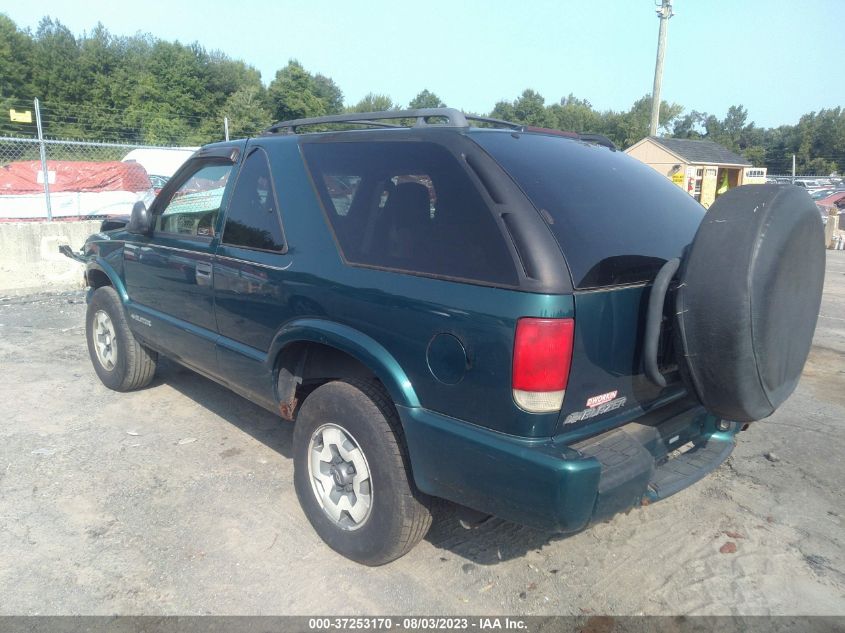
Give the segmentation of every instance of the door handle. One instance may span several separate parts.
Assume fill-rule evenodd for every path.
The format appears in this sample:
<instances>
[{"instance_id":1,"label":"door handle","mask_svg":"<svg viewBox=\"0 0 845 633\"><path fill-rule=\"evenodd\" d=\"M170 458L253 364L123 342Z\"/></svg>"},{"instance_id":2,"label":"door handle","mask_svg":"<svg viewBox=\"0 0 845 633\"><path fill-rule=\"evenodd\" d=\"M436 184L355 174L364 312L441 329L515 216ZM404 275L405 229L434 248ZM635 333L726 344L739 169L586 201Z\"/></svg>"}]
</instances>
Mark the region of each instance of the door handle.
<instances>
[{"instance_id":1,"label":"door handle","mask_svg":"<svg viewBox=\"0 0 845 633\"><path fill-rule=\"evenodd\" d=\"M198 286L210 286L212 279L212 268L211 264L203 262L198 262L195 266L195 278Z\"/></svg>"}]
</instances>

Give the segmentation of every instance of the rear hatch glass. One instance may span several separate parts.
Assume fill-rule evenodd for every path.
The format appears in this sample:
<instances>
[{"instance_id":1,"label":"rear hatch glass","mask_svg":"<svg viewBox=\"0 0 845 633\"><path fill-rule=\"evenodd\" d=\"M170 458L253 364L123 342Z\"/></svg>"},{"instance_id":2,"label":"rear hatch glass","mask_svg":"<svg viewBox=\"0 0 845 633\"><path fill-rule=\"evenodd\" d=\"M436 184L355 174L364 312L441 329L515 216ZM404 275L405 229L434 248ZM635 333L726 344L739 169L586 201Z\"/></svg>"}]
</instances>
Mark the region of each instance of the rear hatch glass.
<instances>
[{"instance_id":1,"label":"rear hatch glass","mask_svg":"<svg viewBox=\"0 0 845 633\"><path fill-rule=\"evenodd\" d=\"M472 138L499 162L523 190L544 218L559 243L570 270L575 288L584 289L651 281L666 260L679 256L692 240L705 212L704 208L665 176L637 160L619 151L577 140L535 133L508 133L478 130ZM667 173L675 165L667 165Z\"/></svg>"}]
</instances>

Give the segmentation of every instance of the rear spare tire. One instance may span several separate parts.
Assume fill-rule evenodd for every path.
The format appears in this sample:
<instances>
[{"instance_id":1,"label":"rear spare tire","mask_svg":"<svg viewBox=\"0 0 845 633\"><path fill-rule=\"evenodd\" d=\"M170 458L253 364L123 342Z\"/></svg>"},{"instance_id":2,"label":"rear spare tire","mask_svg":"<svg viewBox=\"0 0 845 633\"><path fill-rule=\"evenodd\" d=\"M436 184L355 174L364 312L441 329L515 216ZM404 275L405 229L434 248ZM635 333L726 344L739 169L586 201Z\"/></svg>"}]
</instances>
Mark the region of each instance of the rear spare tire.
<instances>
[{"instance_id":1,"label":"rear spare tire","mask_svg":"<svg viewBox=\"0 0 845 633\"><path fill-rule=\"evenodd\" d=\"M809 352L819 312L825 265L823 227L817 209L807 193L792 185L752 185L736 188L719 197L709 209L682 264L681 279L676 298L678 349L683 351L679 363L684 379L708 410L725 419L747 422L768 417L787 399L796 386Z\"/></svg>"}]
</instances>

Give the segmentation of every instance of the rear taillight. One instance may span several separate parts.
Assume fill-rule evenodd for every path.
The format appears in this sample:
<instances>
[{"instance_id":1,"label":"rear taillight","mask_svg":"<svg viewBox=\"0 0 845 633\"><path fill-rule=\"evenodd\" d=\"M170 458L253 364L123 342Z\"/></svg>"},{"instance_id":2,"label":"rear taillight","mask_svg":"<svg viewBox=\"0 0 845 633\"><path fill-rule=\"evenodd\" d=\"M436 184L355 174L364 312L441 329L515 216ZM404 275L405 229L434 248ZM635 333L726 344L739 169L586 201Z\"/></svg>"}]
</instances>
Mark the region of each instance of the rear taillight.
<instances>
[{"instance_id":1,"label":"rear taillight","mask_svg":"<svg viewBox=\"0 0 845 633\"><path fill-rule=\"evenodd\" d=\"M513 397L518 406L527 411L535 413L558 411L562 406L569 375L572 353L574 330L574 319L521 318L517 322L513 357L512 380Z\"/></svg>"}]
</instances>

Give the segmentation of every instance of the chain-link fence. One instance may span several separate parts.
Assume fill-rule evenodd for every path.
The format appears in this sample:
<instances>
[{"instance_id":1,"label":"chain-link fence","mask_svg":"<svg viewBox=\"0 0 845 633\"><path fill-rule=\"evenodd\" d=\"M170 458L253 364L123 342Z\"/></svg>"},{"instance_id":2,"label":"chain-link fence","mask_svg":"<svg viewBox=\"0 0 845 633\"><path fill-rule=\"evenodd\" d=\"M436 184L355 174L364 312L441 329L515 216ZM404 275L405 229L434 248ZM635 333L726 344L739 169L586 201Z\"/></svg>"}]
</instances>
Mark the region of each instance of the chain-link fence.
<instances>
[{"instance_id":1,"label":"chain-link fence","mask_svg":"<svg viewBox=\"0 0 845 633\"><path fill-rule=\"evenodd\" d=\"M56 117L36 101L31 105L6 103L8 115L0 126L0 221L87 218L129 214L134 204L140 200L148 204L177 169L197 148L196 140L183 146L172 146L123 141L140 137L139 129L105 130L105 141L77 140L50 138L45 133L45 127L49 128L49 119L42 122L42 113ZM94 123L93 115L82 120L80 136L89 136L86 132Z\"/></svg>"}]
</instances>

